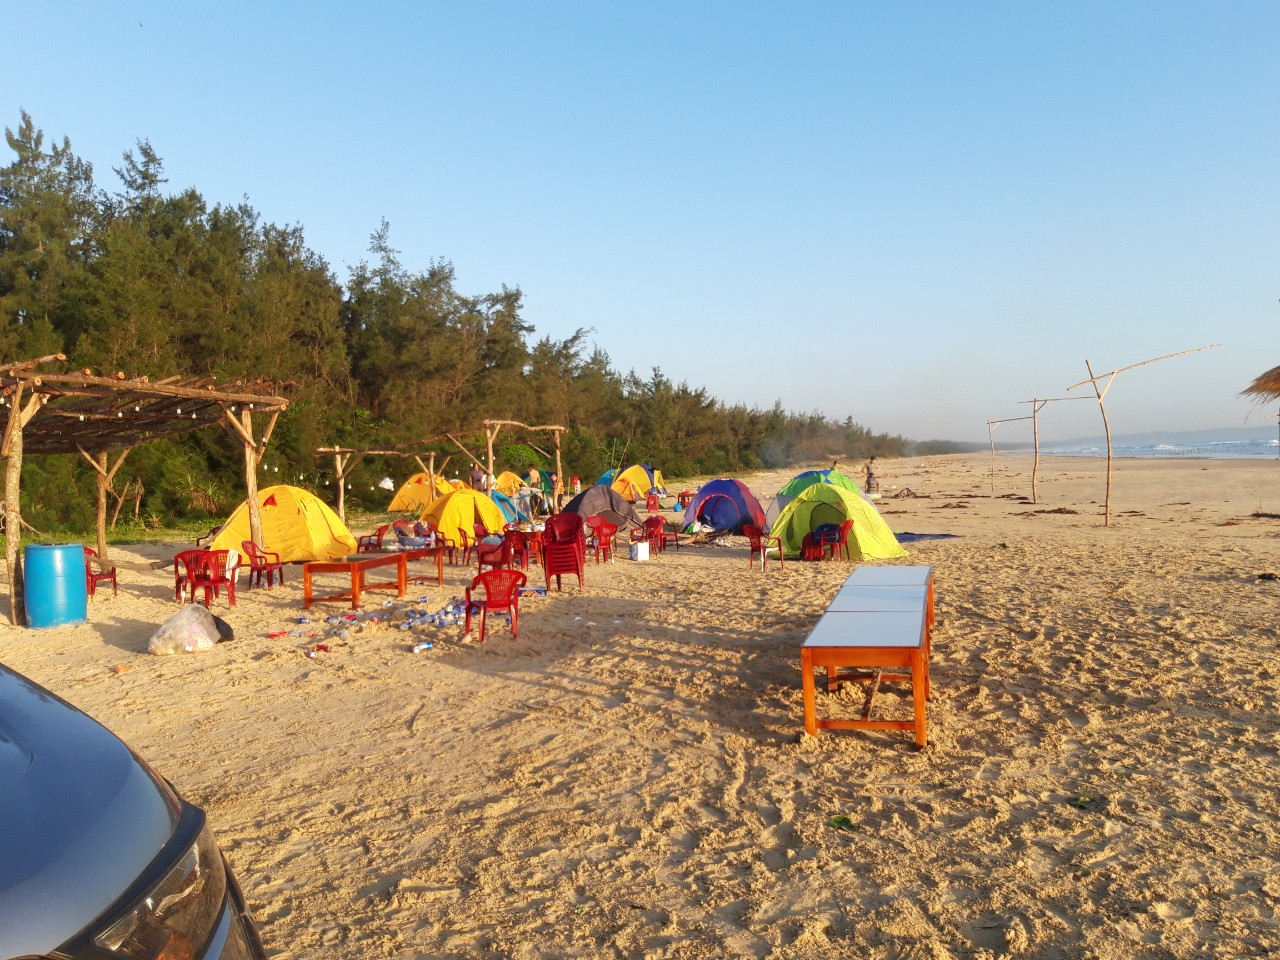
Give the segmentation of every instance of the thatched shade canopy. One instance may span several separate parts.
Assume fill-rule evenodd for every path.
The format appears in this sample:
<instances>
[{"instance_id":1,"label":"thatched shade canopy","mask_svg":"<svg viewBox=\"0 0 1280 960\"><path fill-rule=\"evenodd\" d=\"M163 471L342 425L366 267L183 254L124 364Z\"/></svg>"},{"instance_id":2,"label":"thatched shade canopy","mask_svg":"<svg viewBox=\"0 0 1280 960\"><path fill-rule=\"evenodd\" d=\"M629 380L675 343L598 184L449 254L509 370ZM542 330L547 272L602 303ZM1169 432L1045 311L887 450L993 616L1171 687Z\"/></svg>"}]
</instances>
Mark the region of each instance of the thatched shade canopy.
<instances>
[{"instance_id":1,"label":"thatched shade canopy","mask_svg":"<svg viewBox=\"0 0 1280 960\"><path fill-rule=\"evenodd\" d=\"M216 424L223 425L240 407L260 413L276 413L287 408L287 399L260 392L260 385L236 384L230 387L215 387L213 379L169 379L154 383L144 379L119 379L80 374L41 373L0 369L0 405L8 406L36 392L44 397L41 409L25 426L24 451L30 454L70 453L128 449L146 441L175 436Z\"/></svg>"},{"instance_id":2,"label":"thatched shade canopy","mask_svg":"<svg viewBox=\"0 0 1280 960\"><path fill-rule=\"evenodd\" d=\"M217 423L238 438L244 450L246 485L251 503L256 505L256 472L278 417L289 403L264 384L234 384L231 389L216 387L212 378L170 378L154 383L147 378L99 377L86 370L79 373L42 372L41 365L66 361L66 355L58 354L0 366L0 415L4 422L0 456L5 460L4 483L5 554L10 600L10 621L17 625L26 623L22 595L20 479L24 454L80 454L97 472L97 553L107 559L105 521L107 489L130 450L147 441L178 436ZM251 528L254 541L261 543L261 517L251 508ZM267 414L266 428L254 429L253 413Z\"/></svg>"},{"instance_id":3,"label":"thatched shade canopy","mask_svg":"<svg viewBox=\"0 0 1280 960\"><path fill-rule=\"evenodd\" d=\"M1258 376L1241 394L1254 397L1258 403L1280 399L1280 365Z\"/></svg>"}]
</instances>

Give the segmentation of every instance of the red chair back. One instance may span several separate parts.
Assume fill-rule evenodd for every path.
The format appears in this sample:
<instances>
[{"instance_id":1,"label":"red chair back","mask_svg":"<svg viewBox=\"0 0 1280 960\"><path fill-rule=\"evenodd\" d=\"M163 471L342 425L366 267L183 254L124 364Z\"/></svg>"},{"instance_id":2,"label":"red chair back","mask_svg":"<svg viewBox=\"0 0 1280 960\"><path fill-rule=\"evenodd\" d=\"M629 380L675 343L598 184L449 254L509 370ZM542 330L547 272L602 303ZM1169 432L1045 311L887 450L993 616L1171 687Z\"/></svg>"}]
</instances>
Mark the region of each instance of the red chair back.
<instances>
[{"instance_id":1,"label":"red chair back","mask_svg":"<svg viewBox=\"0 0 1280 960\"><path fill-rule=\"evenodd\" d=\"M546 520L543 540L545 544L570 543L584 540L584 519L580 514L570 512L553 515Z\"/></svg>"}]
</instances>

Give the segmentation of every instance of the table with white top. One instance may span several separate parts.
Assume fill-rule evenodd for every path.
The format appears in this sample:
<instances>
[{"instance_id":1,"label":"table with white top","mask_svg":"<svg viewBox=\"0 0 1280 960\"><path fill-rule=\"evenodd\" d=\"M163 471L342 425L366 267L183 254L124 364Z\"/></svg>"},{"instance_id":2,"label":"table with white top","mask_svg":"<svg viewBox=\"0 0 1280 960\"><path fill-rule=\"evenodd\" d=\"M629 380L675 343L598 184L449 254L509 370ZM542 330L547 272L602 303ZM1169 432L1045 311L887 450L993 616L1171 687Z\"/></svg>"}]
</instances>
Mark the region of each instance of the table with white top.
<instances>
[{"instance_id":1,"label":"table with white top","mask_svg":"<svg viewBox=\"0 0 1280 960\"><path fill-rule=\"evenodd\" d=\"M932 569L926 566L858 568L841 589L802 645L801 654L805 730L815 737L819 729L895 729L914 730L916 747L923 748L927 741L925 703L930 694L929 679L930 638L933 621ZM862 715L855 719L817 717L815 668L826 668L828 693L837 690L841 681L857 680L870 684ZM913 696L913 719L905 720L872 719L871 710L881 680L910 680Z\"/></svg>"}]
</instances>

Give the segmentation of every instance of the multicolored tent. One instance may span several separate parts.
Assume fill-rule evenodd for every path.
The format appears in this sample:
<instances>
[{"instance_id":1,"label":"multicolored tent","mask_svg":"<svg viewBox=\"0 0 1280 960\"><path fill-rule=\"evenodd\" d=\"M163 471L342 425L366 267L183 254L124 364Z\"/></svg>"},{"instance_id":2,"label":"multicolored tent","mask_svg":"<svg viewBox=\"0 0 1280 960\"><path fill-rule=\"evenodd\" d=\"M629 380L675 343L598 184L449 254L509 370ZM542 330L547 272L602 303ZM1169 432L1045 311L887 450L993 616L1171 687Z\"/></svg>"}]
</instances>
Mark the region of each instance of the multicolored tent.
<instances>
[{"instance_id":1,"label":"multicolored tent","mask_svg":"<svg viewBox=\"0 0 1280 960\"><path fill-rule=\"evenodd\" d=\"M387 512L419 513L437 497L452 491L454 487L442 475L436 474L434 488L427 473L421 472L413 475L401 486L387 507Z\"/></svg>"},{"instance_id":2,"label":"multicolored tent","mask_svg":"<svg viewBox=\"0 0 1280 960\"><path fill-rule=\"evenodd\" d=\"M781 487L766 512L766 522L770 527L781 512L799 493L816 483L826 483L844 488L861 496L862 492L856 483L834 468L805 471L797 475Z\"/></svg>"},{"instance_id":3,"label":"multicolored tent","mask_svg":"<svg viewBox=\"0 0 1280 960\"><path fill-rule=\"evenodd\" d=\"M356 540L341 519L315 495L303 489L287 485L277 485L261 489L257 495L262 517L263 549L280 554L281 562L291 562L335 559L357 552ZM242 542L251 539L248 501L243 501L223 524L221 530L210 544L209 549L242 551Z\"/></svg>"},{"instance_id":4,"label":"multicolored tent","mask_svg":"<svg viewBox=\"0 0 1280 960\"><path fill-rule=\"evenodd\" d=\"M685 511L683 523L686 527L697 521L706 530L725 531L740 534L744 524L752 524L764 530L766 524L764 512L758 500L741 480L717 478L704 483L699 489Z\"/></svg>"},{"instance_id":5,"label":"multicolored tent","mask_svg":"<svg viewBox=\"0 0 1280 960\"><path fill-rule=\"evenodd\" d=\"M648 494L652 491L663 497L668 496L662 472L648 465L635 464L621 471L607 471L597 480L597 484L609 485L624 497L631 502L644 501Z\"/></svg>"},{"instance_id":6,"label":"multicolored tent","mask_svg":"<svg viewBox=\"0 0 1280 960\"><path fill-rule=\"evenodd\" d=\"M907 556L907 552L899 545L891 530L874 506L857 493L829 483L816 483L803 490L785 507L771 526L770 534L781 538L784 556L800 556L804 536L824 524L839 524L849 519L854 520L848 539L852 560L897 558Z\"/></svg>"},{"instance_id":7,"label":"multicolored tent","mask_svg":"<svg viewBox=\"0 0 1280 960\"><path fill-rule=\"evenodd\" d=\"M507 521L501 509L484 493L463 487L437 499L423 512L419 519L431 523L447 538L455 539L460 529L471 536L475 523L483 523L488 533L501 533Z\"/></svg>"}]
</instances>

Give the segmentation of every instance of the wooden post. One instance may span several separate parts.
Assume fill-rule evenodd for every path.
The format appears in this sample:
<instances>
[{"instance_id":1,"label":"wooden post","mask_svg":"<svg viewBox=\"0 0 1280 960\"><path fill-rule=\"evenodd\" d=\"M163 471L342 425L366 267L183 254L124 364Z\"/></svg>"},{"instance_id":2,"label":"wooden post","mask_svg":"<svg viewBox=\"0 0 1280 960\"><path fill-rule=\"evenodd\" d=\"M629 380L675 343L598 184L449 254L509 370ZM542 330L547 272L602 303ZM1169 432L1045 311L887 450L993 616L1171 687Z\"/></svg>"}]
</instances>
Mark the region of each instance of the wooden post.
<instances>
[{"instance_id":1,"label":"wooden post","mask_svg":"<svg viewBox=\"0 0 1280 960\"><path fill-rule=\"evenodd\" d=\"M486 432L487 460L487 468L485 487L488 488L488 477L492 476L496 476L494 469L494 444L500 428L497 424L491 426L489 421L485 421Z\"/></svg>"},{"instance_id":2,"label":"wooden post","mask_svg":"<svg viewBox=\"0 0 1280 960\"><path fill-rule=\"evenodd\" d=\"M561 429L552 430L555 450L556 474L559 484L562 490L567 490L567 484L563 473L561 459ZM553 505L552 512L557 514L560 510L560 504L553 485Z\"/></svg>"},{"instance_id":3,"label":"wooden post","mask_svg":"<svg viewBox=\"0 0 1280 960\"><path fill-rule=\"evenodd\" d=\"M109 466L109 455L106 450L100 451L95 459L82 447L76 447L81 454L95 469L97 494L96 527L96 548L100 557L105 561L109 556L106 538L107 520L107 492L114 493L113 482L117 472L132 448L127 448L122 451L114 466Z\"/></svg>"},{"instance_id":4,"label":"wooden post","mask_svg":"<svg viewBox=\"0 0 1280 960\"><path fill-rule=\"evenodd\" d=\"M1105 395L1113 384L1118 373L1161 360L1210 349L1216 348L1219 344L1213 344L1155 358L1120 368L1101 375L1094 375L1090 362L1086 359L1086 366L1090 376L1088 380L1072 385L1068 390L1074 389L1087 383L1093 386L1102 416L1107 445L1107 463L1106 496L1104 511L1104 526L1109 526L1110 512L1110 500L1112 481L1112 464L1113 456L1111 434L1104 402ZM1106 378L1106 385L1100 388L1097 381Z\"/></svg>"},{"instance_id":5,"label":"wooden post","mask_svg":"<svg viewBox=\"0 0 1280 960\"><path fill-rule=\"evenodd\" d=\"M1036 483L1037 479L1039 455L1038 434L1038 412L1046 403L1058 401L1088 399L1087 397L1061 397L1057 398L1038 398L1020 402L1033 404L1033 413L1031 417L1033 422L1034 457L1031 485L1032 494L1031 499L1033 504L1038 503Z\"/></svg>"},{"instance_id":6,"label":"wooden post","mask_svg":"<svg viewBox=\"0 0 1280 960\"><path fill-rule=\"evenodd\" d=\"M35 392L20 410L19 405L21 389L19 385L10 404L10 414L3 442L0 446L0 456L6 457L5 494L5 526L7 575L10 598L10 622L16 626L25 626L27 622L24 598L24 574L20 549L22 537L22 526L20 506L20 481L23 456L23 428L44 403L44 396Z\"/></svg>"}]
</instances>

